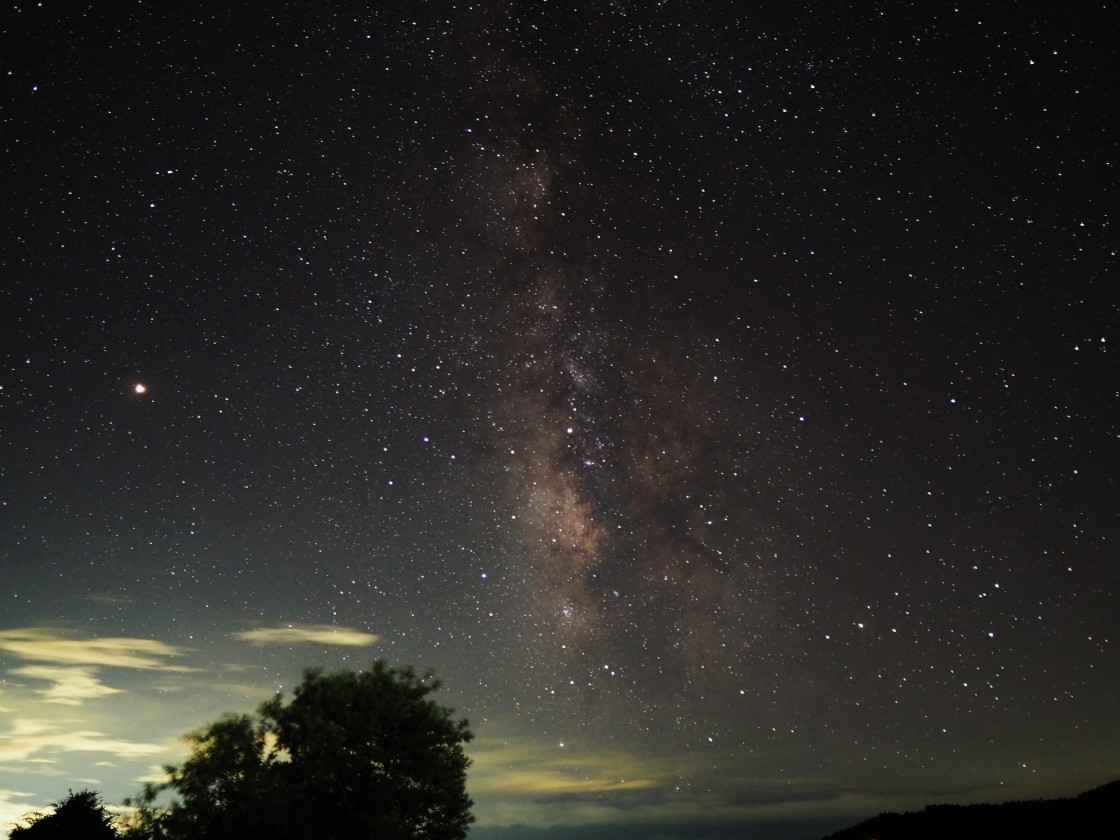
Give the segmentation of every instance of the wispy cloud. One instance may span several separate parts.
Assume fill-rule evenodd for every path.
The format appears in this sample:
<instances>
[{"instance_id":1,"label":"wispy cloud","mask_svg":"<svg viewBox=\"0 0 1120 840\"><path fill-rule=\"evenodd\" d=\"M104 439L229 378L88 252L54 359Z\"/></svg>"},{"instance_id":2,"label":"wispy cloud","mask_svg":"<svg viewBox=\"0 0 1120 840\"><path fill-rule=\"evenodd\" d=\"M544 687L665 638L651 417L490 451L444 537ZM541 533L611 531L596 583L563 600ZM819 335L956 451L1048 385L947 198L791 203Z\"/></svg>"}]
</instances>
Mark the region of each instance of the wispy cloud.
<instances>
[{"instance_id":1,"label":"wispy cloud","mask_svg":"<svg viewBox=\"0 0 1120 840\"><path fill-rule=\"evenodd\" d=\"M167 771L163 765L151 765L147 771L136 777L132 780L138 784L143 784L150 783L158 785L167 782L169 777Z\"/></svg>"},{"instance_id":2,"label":"wispy cloud","mask_svg":"<svg viewBox=\"0 0 1120 840\"><path fill-rule=\"evenodd\" d=\"M10 674L48 681L52 684L48 687L36 690L47 702L68 705L79 705L85 700L123 693L121 689L110 687L99 680L93 668L77 666L39 665L31 665L13 669Z\"/></svg>"},{"instance_id":3,"label":"wispy cloud","mask_svg":"<svg viewBox=\"0 0 1120 840\"><path fill-rule=\"evenodd\" d=\"M530 795L534 797L614 792L654 787L658 783L622 753L612 757L605 753L575 755L556 748L544 749L537 742L514 746L507 742L499 748L478 745L471 751L476 766L471 778L480 789Z\"/></svg>"},{"instance_id":4,"label":"wispy cloud","mask_svg":"<svg viewBox=\"0 0 1120 840\"><path fill-rule=\"evenodd\" d=\"M234 638L257 645L312 643L319 644L361 647L374 645L380 639L377 635L349 628L326 625L305 625L293 624L279 627L250 629L234 634Z\"/></svg>"},{"instance_id":5,"label":"wispy cloud","mask_svg":"<svg viewBox=\"0 0 1120 840\"><path fill-rule=\"evenodd\" d=\"M665 798L666 769L623 750L598 750L578 749L556 743L544 744L534 739L482 739L472 745L471 789L477 801L480 823L488 825L531 825L539 827L617 820L620 812L642 812Z\"/></svg>"},{"instance_id":6,"label":"wispy cloud","mask_svg":"<svg viewBox=\"0 0 1120 840\"><path fill-rule=\"evenodd\" d=\"M66 729L54 722L37 719L24 718L15 720L7 732L0 732L0 763L37 761L48 755L60 752L97 752L110 754L118 758L134 758L165 753L165 746L114 738L97 731L75 731Z\"/></svg>"},{"instance_id":7,"label":"wispy cloud","mask_svg":"<svg viewBox=\"0 0 1120 840\"><path fill-rule=\"evenodd\" d=\"M534 738L481 738L472 744L470 781L480 825L493 826L525 825L538 828L598 824L692 823L769 821L840 815L858 811L867 804L865 797L838 795L834 782L806 777L776 780L750 772L749 767L731 772L699 789L688 782L711 766L735 767L735 758L713 749L670 755L645 754L617 746L547 742Z\"/></svg>"},{"instance_id":8,"label":"wispy cloud","mask_svg":"<svg viewBox=\"0 0 1120 840\"><path fill-rule=\"evenodd\" d=\"M27 792L0 789L0 827L6 827L16 822L27 812L33 808L28 801L35 795Z\"/></svg>"},{"instance_id":9,"label":"wispy cloud","mask_svg":"<svg viewBox=\"0 0 1120 840\"><path fill-rule=\"evenodd\" d=\"M86 666L103 666L166 671L189 671L194 669L169 664L168 660L186 653L183 649L150 639L126 638L102 638L74 639L50 628L24 628L0 631L0 651L6 651L24 660Z\"/></svg>"}]
</instances>

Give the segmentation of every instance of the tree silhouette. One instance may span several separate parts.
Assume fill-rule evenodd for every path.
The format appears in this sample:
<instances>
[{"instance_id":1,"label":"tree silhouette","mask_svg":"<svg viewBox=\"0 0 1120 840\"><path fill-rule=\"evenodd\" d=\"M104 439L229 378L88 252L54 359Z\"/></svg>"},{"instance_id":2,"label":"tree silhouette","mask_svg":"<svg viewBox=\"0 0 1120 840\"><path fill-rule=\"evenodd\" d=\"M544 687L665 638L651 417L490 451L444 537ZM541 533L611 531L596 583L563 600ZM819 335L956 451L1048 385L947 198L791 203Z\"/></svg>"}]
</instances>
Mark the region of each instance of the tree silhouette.
<instances>
[{"instance_id":1,"label":"tree silhouette","mask_svg":"<svg viewBox=\"0 0 1120 840\"><path fill-rule=\"evenodd\" d=\"M110 840L119 836L113 825L113 818L101 802L98 794L91 790L83 790L76 793L71 791L67 797L53 805L53 813L32 813L22 817L26 825L13 827L9 835L12 840Z\"/></svg>"},{"instance_id":2,"label":"tree silhouette","mask_svg":"<svg viewBox=\"0 0 1120 840\"><path fill-rule=\"evenodd\" d=\"M168 767L169 779L164 785L148 786L134 804L139 806L126 837L173 840L245 837L294 838L413 840L461 840L473 819L464 783L469 762L462 748L472 737L465 720L453 720L452 711L426 698L440 686L431 676L418 677L411 668L395 669L378 660L369 671L324 673L308 669L288 704L280 694L260 706L255 716L230 715L188 736L193 753L180 767ZM175 797L163 808L156 803L165 791Z\"/></svg>"}]
</instances>

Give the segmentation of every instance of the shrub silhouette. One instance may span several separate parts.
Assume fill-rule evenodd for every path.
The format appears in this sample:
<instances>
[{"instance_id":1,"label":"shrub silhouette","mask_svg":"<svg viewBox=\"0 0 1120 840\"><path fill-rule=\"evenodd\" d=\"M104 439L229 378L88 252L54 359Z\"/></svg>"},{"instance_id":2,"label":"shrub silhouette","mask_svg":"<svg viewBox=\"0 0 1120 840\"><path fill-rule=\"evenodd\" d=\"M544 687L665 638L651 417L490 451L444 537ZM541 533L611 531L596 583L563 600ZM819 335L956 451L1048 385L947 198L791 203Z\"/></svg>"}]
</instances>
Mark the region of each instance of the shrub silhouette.
<instances>
[{"instance_id":1,"label":"shrub silhouette","mask_svg":"<svg viewBox=\"0 0 1120 840\"><path fill-rule=\"evenodd\" d=\"M98 794L91 790L83 790L76 793L71 791L67 797L54 804L53 814L31 813L23 817L24 826L16 825L9 834L11 840L107 840L119 837L113 825L113 819L102 803Z\"/></svg>"}]
</instances>

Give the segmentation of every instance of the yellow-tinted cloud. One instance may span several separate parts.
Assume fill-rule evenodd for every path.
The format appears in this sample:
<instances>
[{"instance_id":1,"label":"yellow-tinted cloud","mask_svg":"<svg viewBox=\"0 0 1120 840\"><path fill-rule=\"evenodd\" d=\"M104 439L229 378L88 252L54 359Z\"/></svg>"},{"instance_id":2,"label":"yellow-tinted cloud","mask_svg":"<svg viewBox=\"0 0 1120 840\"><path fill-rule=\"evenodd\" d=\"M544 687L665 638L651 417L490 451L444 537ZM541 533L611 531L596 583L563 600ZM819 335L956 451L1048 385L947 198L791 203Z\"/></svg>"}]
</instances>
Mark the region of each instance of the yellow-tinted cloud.
<instances>
[{"instance_id":1,"label":"yellow-tinted cloud","mask_svg":"<svg viewBox=\"0 0 1120 840\"><path fill-rule=\"evenodd\" d=\"M778 781L743 768L741 757L712 748L672 755L645 754L601 743L576 745L544 742L534 738L479 739L471 747L470 787L480 825L552 827L597 823L636 824L651 820L666 824L702 821L729 823L756 820L775 820L849 813L860 803L838 798L834 787L812 778L784 778ZM699 789L690 782L715 766L727 766L727 774Z\"/></svg>"},{"instance_id":2,"label":"yellow-tinted cloud","mask_svg":"<svg viewBox=\"0 0 1120 840\"><path fill-rule=\"evenodd\" d=\"M30 803L26 800L30 800L35 794L20 791L0 789L0 826L8 827L11 823L16 823L21 817L31 809ZM20 803L20 798L26 801Z\"/></svg>"},{"instance_id":3,"label":"yellow-tinted cloud","mask_svg":"<svg viewBox=\"0 0 1120 840\"><path fill-rule=\"evenodd\" d=\"M532 825L539 828L594 822L617 822L622 811L631 819L644 813L651 803L664 803L662 769L621 749L579 749L557 743L542 744L540 740L479 738L469 751L474 763L470 771L470 791L475 798L479 823L487 825Z\"/></svg>"},{"instance_id":4,"label":"yellow-tinted cloud","mask_svg":"<svg viewBox=\"0 0 1120 840\"><path fill-rule=\"evenodd\" d=\"M234 634L234 638L257 645L310 643L361 647L374 645L380 638L376 635L348 628L325 625L302 625L295 624L272 628L261 628L244 631Z\"/></svg>"},{"instance_id":5,"label":"yellow-tinted cloud","mask_svg":"<svg viewBox=\"0 0 1120 840\"><path fill-rule=\"evenodd\" d=\"M138 776L134 777L133 781L140 785L149 783L159 785L168 781L169 776L164 766L160 765L151 765L147 771Z\"/></svg>"},{"instance_id":6,"label":"yellow-tinted cloud","mask_svg":"<svg viewBox=\"0 0 1120 840\"><path fill-rule=\"evenodd\" d=\"M68 638L55 630L44 628L24 628L0 631L0 651L6 651L22 659L33 661L86 666L107 666L150 670L183 671L194 670L181 666L168 665L167 659L184 654L183 649L150 639L124 638L102 638L80 639Z\"/></svg>"},{"instance_id":7,"label":"yellow-tinted cloud","mask_svg":"<svg viewBox=\"0 0 1120 840\"><path fill-rule=\"evenodd\" d=\"M0 734L0 763L34 761L41 759L40 753L73 752L96 752L107 753L119 758L133 758L164 753L166 748L160 745L115 739L97 731L67 731L55 723L36 719L18 719L13 721L9 730Z\"/></svg>"},{"instance_id":8,"label":"yellow-tinted cloud","mask_svg":"<svg viewBox=\"0 0 1120 840\"><path fill-rule=\"evenodd\" d=\"M122 693L121 689L113 688L101 682L97 677L93 668L76 666L31 665L14 669L10 673L20 676L49 681L51 687L36 690L47 702L68 705L80 705L83 700Z\"/></svg>"},{"instance_id":9,"label":"yellow-tinted cloud","mask_svg":"<svg viewBox=\"0 0 1120 840\"><path fill-rule=\"evenodd\" d=\"M581 750L555 743L543 744L534 739L510 740L479 739L471 748L470 789L476 800L480 823L491 826L521 824L539 826L573 825L583 822L617 821L623 811L633 818L646 812L652 803L664 803L667 769L622 750Z\"/></svg>"},{"instance_id":10,"label":"yellow-tinted cloud","mask_svg":"<svg viewBox=\"0 0 1120 840\"><path fill-rule=\"evenodd\" d=\"M533 795L577 794L643 789L656 786L657 781L643 770L637 760L621 752L613 754L602 752L578 754L574 751L560 747L544 748L537 742L515 743L504 741L499 744L482 742L471 749L474 768L472 772L472 788L505 793L521 793Z\"/></svg>"}]
</instances>

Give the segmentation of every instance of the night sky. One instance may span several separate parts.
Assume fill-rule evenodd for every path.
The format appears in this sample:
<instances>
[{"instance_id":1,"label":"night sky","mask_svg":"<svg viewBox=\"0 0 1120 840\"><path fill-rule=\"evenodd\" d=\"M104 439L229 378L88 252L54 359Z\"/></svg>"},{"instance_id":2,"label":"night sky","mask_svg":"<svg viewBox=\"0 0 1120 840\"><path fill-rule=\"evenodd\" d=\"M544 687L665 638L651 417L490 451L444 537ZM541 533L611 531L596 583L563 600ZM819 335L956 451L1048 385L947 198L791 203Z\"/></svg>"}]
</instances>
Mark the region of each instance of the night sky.
<instances>
[{"instance_id":1,"label":"night sky","mask_svg":"<svg viewBox=\"0 0 1120 840\"><path fill-rule=\"evenodd\" d=\"M1068 794L1120 777L1120 559L1117 328L1117 7L1111 3L502 2L88 3L7 3L0 18L0 792L0 823L85 786L117 803L187 754L181 734L294 687L304 666L363 668L376 658L436 671L445 683L437 697L471 721L476 837L810 838L887 809Z\"/></svg>"}]
</instances>

